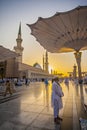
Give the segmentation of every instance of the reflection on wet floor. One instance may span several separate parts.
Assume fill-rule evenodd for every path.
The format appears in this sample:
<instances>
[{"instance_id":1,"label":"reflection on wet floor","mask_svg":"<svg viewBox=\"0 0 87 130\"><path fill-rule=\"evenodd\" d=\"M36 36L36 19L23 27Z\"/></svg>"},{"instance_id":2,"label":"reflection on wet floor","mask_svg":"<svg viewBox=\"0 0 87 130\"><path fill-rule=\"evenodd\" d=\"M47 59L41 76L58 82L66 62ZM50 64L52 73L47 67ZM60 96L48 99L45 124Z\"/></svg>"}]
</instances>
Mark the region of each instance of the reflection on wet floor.
<instances>
[{"instance_id":1,"label":"reflection on wet floor","mask_svg":"<svg viewBox=\"0 0 87 130\"><path fill-rule=\"evenodd\" d=\"M45 84L41 82L33 83L31 83L29 87L25 88L26 90L21 96L13 100L0 104L0 130L80 130L79 122L79 118L81 117L87 119L87 113L85 113L83 106L84 103L87 104L87 85L76 85L71 81L69 81L69 84L61 83L62 88L64 93L63 102L63 108L60 112L60 116L63 117L63 121L59 123L61 124L59 125L55 125L53 119L53 110L51 106L51 91L52 87L51 83L47 86L45 86Z\"/></svg>"}]
</instances>

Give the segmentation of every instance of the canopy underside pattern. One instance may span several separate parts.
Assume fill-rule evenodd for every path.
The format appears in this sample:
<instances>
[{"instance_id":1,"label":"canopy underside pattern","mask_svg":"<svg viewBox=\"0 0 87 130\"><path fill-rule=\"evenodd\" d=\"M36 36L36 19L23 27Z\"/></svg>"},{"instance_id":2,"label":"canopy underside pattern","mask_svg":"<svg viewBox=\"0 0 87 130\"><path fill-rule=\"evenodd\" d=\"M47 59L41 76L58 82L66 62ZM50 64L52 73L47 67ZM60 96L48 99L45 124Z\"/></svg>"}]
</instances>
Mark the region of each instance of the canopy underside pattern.
<instances>
[{"instance_id":1,"label":"canopy underside pattern","mask_svg":"<svg viewBox=\"0 0 87 130\"><path fill-rule=\"evenodd\" d=\"M50 52L60 53L63 52L70 52L82 50L87 50L87 6L80 6L70 11L65 12L57 13L53 16L49 18L42 18L40 17L36 23L32 24L31 25L27 24L31 29L31 34L36 37L36 39L44 48Z\"/></svg>"}]
</instances>

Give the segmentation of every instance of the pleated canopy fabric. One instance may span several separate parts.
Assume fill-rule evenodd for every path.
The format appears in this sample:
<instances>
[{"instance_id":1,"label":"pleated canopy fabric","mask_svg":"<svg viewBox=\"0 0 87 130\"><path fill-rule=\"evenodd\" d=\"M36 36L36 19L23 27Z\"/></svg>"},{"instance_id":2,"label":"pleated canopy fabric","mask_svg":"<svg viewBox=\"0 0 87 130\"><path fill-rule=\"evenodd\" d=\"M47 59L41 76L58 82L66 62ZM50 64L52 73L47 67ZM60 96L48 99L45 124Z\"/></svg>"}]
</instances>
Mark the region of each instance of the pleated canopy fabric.
<instances>
[{"instance_id":1,"label":"pleated canopy fabric","mask_svg":"<svg viewBox=\"0 0 87 130\"><path fill-rule=\"evenodd\" d=\"M0 62L3 61L8 60L6 59L17 57L19 55L14 52L2 46L0 46Z\"/></svg>"},{"instance_id":2,"label":"pleated canopy fabric","mask_svg":"<svg viewBox=\"0 0 87 130\"><path fill-rule=\"evenodd\" d=\"M54 16L47 18L39 18L36 23L29 25L31 24L26 24L30 27L31 31L31 34L36 37L36 40L48 51L54 53L68 52L72 52L74 51L79 52L81 50L86 50L87 48L87 6L80 6L72 10L65 12L59 12L54 15Z\"/></svg>"}]
</instances>

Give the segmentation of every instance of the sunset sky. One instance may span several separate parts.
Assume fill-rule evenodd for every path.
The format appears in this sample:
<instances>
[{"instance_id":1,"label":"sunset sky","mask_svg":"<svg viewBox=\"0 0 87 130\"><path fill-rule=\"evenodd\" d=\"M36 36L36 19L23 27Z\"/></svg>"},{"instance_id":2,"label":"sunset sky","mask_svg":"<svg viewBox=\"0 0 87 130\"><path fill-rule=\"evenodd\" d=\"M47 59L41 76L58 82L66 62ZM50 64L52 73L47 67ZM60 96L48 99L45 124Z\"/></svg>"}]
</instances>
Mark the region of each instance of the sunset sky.
<instances>
[{"instance_id":1,"label":"sunset sky","mask_svg":"<svg viewBox=\"0 0 87 130\"><path fill-rule=\"evenodd\" d=\"M38 62L42 67L42 61L43 55L43 53L44 55L46 50L36 41L35 37L30 34L32 32L26 24L32 24L36 22L38 18L38 17L42 17L46 18L52 16L57 12L62 12L70 10L80 5L87 5L87 0L0 0L0 45L4 45L3 46L12 50L13 50L13 47L16 46L16 40L18 33L19 25L21 21L22 33L22 40L23 38L22 46L24 47L23 56L23 62L27 64L32 65L36 62ZM60 73L64 73L71 72L73 69L73 65L76 64L75 58L73 53L61 53L63 54L48 53L49 57L49 66L54 70L56 70ZM84 51L82 54L82 61L81 65L82 67L82 71L87 71L87 51Z\"/></svg>"}]
</instances>

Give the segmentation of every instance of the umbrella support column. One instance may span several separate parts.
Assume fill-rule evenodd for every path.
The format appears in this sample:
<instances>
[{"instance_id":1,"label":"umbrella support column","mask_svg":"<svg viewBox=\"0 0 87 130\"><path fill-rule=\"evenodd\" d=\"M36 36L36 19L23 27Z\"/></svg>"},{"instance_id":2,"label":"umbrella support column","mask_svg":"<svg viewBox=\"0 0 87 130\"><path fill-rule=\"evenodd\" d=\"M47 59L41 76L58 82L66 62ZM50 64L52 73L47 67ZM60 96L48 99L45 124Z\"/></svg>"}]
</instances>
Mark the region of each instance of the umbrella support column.
<instances>
[{"instance_id":1,"label":"umbrella support column","mask_svg":"<svg viewBox=\"0 0 87 130\"><path fill-rule=\"evenodd\" d=\"M76 60L78 68L78 75L79 83L82 82L81 67L81 54L83 53L78 51L74 53Z\"/></svg>"}]
</instances>

